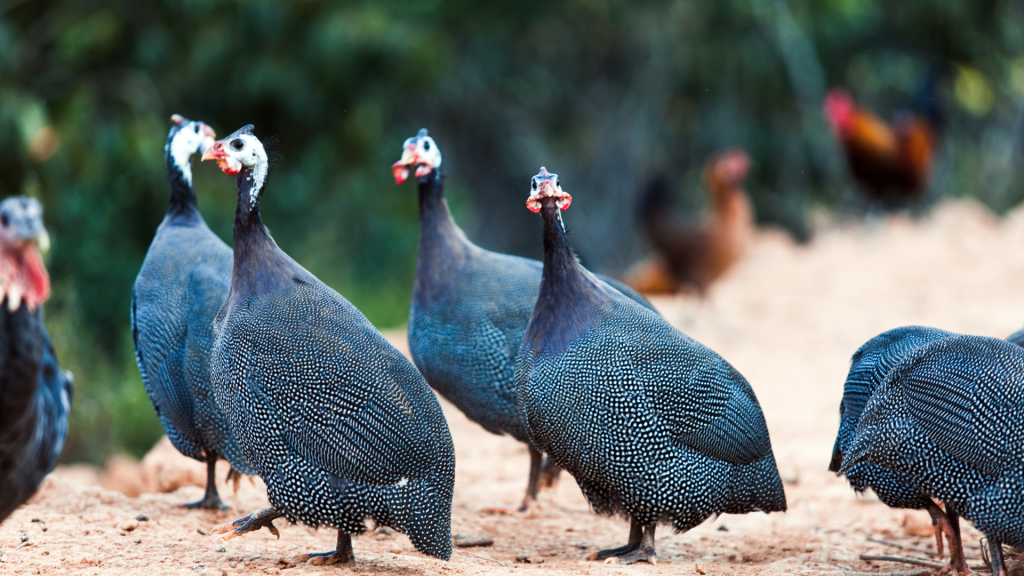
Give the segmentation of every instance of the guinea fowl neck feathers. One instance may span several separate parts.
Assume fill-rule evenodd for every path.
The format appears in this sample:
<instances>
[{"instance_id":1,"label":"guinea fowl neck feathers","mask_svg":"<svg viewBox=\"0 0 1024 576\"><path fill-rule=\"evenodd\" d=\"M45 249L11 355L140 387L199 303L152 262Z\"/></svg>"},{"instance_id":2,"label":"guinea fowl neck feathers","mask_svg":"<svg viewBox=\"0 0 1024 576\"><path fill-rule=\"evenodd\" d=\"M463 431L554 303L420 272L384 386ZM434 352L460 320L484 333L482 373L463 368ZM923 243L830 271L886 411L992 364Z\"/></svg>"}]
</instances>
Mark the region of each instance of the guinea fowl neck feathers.
<instances>
[{"instance_id":1,"label":"guinea fowl neck feathers","mask_svg":"<svg viewBox=\"0 0 1024 576\"><path fill-rule=\"evenodd\" d=\"M448 281L463 264L469 251L473 245L453 220L444 196L443 185L443 177L438 167L426 177L417 182L420 218L420 238L414 292L414 297L417 305L424 308L428 307L438 298L444 294Z\"/></svg>"},{"instance_id":2,"label":"guinea fowl neck feathers","mask_svg":"<svg viewBox=\"0 0 1024 576\"><path fill-rule=\"evenodd\" d=\"M196 196L192 182L191 160L189 156L181 157L181 153L174 149L173 141L178 131L172 131L168 137L165 154L166 169L171 189L171 194L167 214L169 218L190 220L201 219Z\"/></svg>"},{"instance_id":3,"label":"guinea fowl neck feathers","mask_svg":"<svg viewBox=\"0 0 1024 576\"><path fill-rule=\"evenodd\" d=\"M610 308L610 297L598 279L582 267L567 240L566 233L555 198L547 197L541 200L542 205L541 212L544 224L543 239L544 250L542 278L537 302L530 322L528 336L534 349L538 352L557 354L565 350L574 340L594 323L598 317Z\"/></svg>"},{"instance_id":4,"label":"guinea fowl neck feathers","mask_svg":"<svg viewBox=\"0 0 1024 576\"><path fill-rule=\"evenodd\" d=\"M260 170L258 165L253 167L245 166L239 171L236 178L239 197L233 234L234 258L232 277L231 299L247 294L254 295L268 292L288 284L293 280L295 271L294 262L279 248L262 222L259 207L259 201L266 183L266 178L259 179ZM264 166L261 174L267 174Z\"/></svg>"}]
</instances>

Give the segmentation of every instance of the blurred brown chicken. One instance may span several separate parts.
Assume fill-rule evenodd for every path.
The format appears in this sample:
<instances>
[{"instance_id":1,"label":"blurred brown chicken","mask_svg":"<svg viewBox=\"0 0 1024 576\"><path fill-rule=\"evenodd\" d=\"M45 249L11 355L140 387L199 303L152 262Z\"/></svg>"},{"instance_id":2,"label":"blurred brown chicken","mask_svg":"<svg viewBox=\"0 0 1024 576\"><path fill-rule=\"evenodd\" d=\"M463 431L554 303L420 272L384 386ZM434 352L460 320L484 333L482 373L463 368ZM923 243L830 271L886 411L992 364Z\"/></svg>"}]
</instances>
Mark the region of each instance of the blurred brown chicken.
<instances>
[{"instance_id":1,"label":"blurred brown chicken","mask_svg":"<svg viewBox=\"0 0 1024 576\"><path fill-rule=\"evenodd\" d=\"M753 214L750 203L742 184L749 170L750 159L741 149L730 149L710 159L706 165L704 173L709 210L700 222L688 221L677 214L667 178L659 176L649 184L641 197L638 215L638 223L656 253L633 266L627 273L624 282L644 294L663 294L681 292L695 292L702 297L711 285L742 257L753 231Z\"/></svg>"},{"instance_id":2,"label":"blurred brown chicken","mask_svg":"<svg viewBox=\"0 0 1024 576\"><path fill-rule=\"evenodd\" d=\"M824 103L824 113L833 131L842 144L852 174L861 185L871 202L885 208L903 207L920 200L924 195L930 176L937 142L938 122L928 109L903 112L897 115L892 124L887 123L867 109L856 104L847 91L837 88L829 92ZM934 95L934 80L928 79L921 93L926 99L925 104L933 110L937 110L937 100Z\"/></svg>"}]
</instances>

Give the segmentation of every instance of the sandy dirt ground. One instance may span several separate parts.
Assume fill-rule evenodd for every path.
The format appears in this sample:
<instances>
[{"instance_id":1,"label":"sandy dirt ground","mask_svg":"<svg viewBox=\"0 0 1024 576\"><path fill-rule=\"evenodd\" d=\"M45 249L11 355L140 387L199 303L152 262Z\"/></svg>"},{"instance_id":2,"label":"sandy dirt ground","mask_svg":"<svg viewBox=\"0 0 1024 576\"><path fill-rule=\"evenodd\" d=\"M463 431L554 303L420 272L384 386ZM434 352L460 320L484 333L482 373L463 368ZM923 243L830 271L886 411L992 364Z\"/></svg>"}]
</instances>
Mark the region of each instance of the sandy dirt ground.
<instances>
[{"instance_id":1,"label":"sandy dirt ground","mask_svg":"<svg viewBox=\"0 0 1024 576\"><path fill-rule=\"evenodd\" d=\"M545 572L564 574L838 574L845 571L878 572L916 569L905 564L859 559L862 554L900 554L927 558L934 546L926 513L889 510L872 495L858 496L826 470L838 421L838 406L851 353L872 335L905 324L927 324L955 331L1003 337L1024 325L1024 211L999 220L972 204L940 205L926 220L915 223L899 217L872 224L821 225L811 246L795 246L779 233L761 232L746 259L701 302L683 298L660 298L654 303L675 326L718 351L750 380L764 409L788 497L788 513L723 516L682 535L661 527L657 537L659 565L618 566L584 561L586 553L626 543L627 522L592 514L571 477L565 474L555 492L542 495L542 509L531 519L483 514L485 506L518 504L525 485L528 457L525 447L507 438L486 434L449 405L444 405L456 446L457 466L452 533L493 538L492 547L457 548L449 563L416 554L405 535L376 530L354 539L356 564L324 567L291 564L287 559L298 553L333 549L335 532L279 523L281 540L264 531L228 541L207 535L210 528L267 505L263 484L243 480L237 493L225 484L220 489L232 509L223 513L184 510L176 505L202 496L203 466L178 455L164 440L140 463L118 457L103 470L80 466L61 467L49 477L37 495L0 526L0 574L237 574L364 573L449 575ZM964 523L968 556L978 558L978 533ZM922 550L902 550L870 539L883 539ZM404 348L404 336L392 333L393 341Z\"/></svg>"}]
</instances>

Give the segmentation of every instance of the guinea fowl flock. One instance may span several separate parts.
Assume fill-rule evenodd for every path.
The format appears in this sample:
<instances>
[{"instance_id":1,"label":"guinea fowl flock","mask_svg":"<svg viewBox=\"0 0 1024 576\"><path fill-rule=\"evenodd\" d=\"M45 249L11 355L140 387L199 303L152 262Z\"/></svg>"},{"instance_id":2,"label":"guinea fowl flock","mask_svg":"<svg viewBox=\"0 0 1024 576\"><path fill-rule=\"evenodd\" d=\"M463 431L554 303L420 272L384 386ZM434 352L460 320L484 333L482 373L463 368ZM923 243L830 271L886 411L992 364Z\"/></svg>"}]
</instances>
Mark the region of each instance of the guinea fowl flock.
<instances>
[{"instance_id":1,"label":"guinea fowl flock","mask_svg":"<svg viewBox=\"0 0 1024 576\"><path fill-rule=\"evenodd\" d=\"M580 264L567 237L563 214L573 202L556 175L543 168L531 179L527 208L542 217L543 262L492 252L474 245L454 222L444 199L441 150L425 129L406 141L391 172L399 185L414 174L419 198L420 238L409 324L411 362L395 349L357 308L283 252L262 222L260 207L269 176L268 156L250 124L218 142L207 124L174 115L165 150L171 201L136 280L131 301L132 332L139 372L167 435L182 454L208 464L206 497L186 507L222 508L214 476L216 460L228 460L232 475L260 475L271 505L213 529L227 539L265 528L276 534L275 518L338 530L334 551L300 555L296 560L322 564L354 561L351 536L366 531L366 520L405 533L418 551L445 560L452 554L451 517L455 464L453 441L434 390L490 433L510 435L530 450L530 468L524 500L508 513L535 514L538 490L555 484L562 469L572 475L594 512L630 519L627 544L589 554L591 561L656 563L655 531L659 522L683 532L720 513L785 512L787 504L763 414L751 384L720 355L669 325L643 296L616 280L593 274ZM964 517L987 536L993 574L1003 574L1002 545L1024 546L1024 335L1002 341L911 325L878 335L855 352L840 407L840 425L829 469L846 477L856 492L871 488L890 507L928 510L933 519L938 550L948 541L951 572L968 574L958 521ZM29 497L56 463L66 432L71 399L71 375L60 370L41 318L50 283L39 252L48 243L39 202L15 196L0 203L0 315L0 412L9 416L0 421L0 489L11 496L0 502L0 522ZM687 284L702 292L742 250L720 250L743 231L729 221L751 221L750 206L739 187L750 165L745 153L730 150L707 170L718 217L691 238L706 257L665 259L673 284ZM192 156L199 153L235 179L238 197L231 248L210 231L199 212L192 180ZM649 218L669 220L653 191ZM665 248L688 241L665 226Z\"/></svg>"}]
</instances>

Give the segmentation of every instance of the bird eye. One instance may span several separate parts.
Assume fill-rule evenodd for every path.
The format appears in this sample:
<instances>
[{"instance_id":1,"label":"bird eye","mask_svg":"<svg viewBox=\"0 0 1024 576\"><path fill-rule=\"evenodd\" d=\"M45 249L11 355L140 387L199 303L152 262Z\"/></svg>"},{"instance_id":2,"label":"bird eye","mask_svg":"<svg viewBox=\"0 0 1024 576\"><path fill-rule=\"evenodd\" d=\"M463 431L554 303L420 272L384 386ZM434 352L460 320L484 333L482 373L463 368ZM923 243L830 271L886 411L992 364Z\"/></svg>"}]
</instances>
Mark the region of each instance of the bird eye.
<instances>
[{"instance_id":1,"label":"bird eye","mask_svg":"<svg viewBox=\"0 0 1024 576\"><path fill-rule=\"evenodd\" d=\"M556 182L554 183L557 185L555 186L560 188L560 179L556 177Z\"/></svg>"},{"instance_id":2,"label":"bird eye","mask_svg":"<svg viewBox=\"0 0 1024 576\"><path fill-rule=\"evenodd\" d=\"M0 223L3 227L7 227L9 223L9 219L7 213L0 213Z\"/></svg>"},{"instance_id":3,"label":"bird eye","mask_svg":"<svg viewBox=\"0 0 1024 576\"><path fill-rule=\"evenodd\" d=\"M429 140L425 140L423 144L423 147L425 151L429 151L431 147L430 142Z\"/></svg>"},{"instance_id":4,"label":"bird eye","mask_svg":"<svg viewBox=\"0 0 1024 576\"><path fill-rule=\"evenodd\" d=\"M532 182L532 190L535 191L537 190L537 182L538 181L534 180Z\"/></svg>"},{"instance_id":5,"label":"bird eye","mask_svg":"<svg viewBox=\"0 0 1024 576\"><path fill-rule=\"evenodd\" d=\"M232 141L231 145L233 149L237 151L241 151L244 147L244 143L239 139L235 139L237 140Z\"/></svg>"},{"instance_id":6,"label":"bird eye","mask_svg":"<svg viewBox=\"0 0 1024 576\"><path fill-rule=\"evenodd\" d=\"M194 130L196 134L199 134L200 132L200 128L199 124L193 124Z\"/></svg>"}]
</instances>

